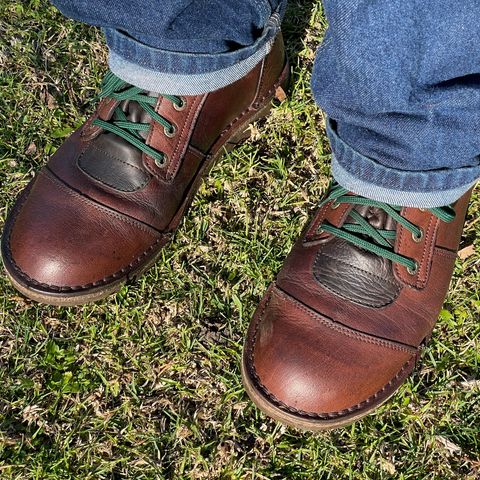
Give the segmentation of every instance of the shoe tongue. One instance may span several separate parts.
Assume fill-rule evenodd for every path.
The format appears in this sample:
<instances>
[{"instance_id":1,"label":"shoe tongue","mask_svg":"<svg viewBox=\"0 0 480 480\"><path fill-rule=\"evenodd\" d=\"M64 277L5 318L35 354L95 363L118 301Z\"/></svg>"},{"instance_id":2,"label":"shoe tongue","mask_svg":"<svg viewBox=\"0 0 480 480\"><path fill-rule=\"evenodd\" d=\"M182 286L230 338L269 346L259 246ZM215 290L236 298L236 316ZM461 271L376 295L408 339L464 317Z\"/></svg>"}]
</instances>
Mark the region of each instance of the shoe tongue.
<instances>
[{"instance_id":1,"label":"shoe tongue","mask_svg":"<svg viewBox=\"0 0 480 480\"><path fill-rule=\"evenodd\" d=\"M377 229L393 229L395 225L395 222L390 215L389 215L382 209L377 207L364 205L356 205L354 208L361 216L367 220L370 225ZM354 220L353 223L357 223Z\"/></svg>"},{"instance_id":2,"label":"shoe tongue","mask_svg":"<svg viewBox=\"0 0 480 480\"><path fill-rule=\"evenodd\" d=\"M396 223L394 219L389 215L381 208L372 206L364 205L356 205L352 208L359 213L370 225L376 229L385 230L394 230L396 227ZM358 223L355 219L349 216L347 220L348 223ZM389 243L394 244L393 240L389 240ZM368 240L367 236L363 236Z\"/></svg>"},{"instance_id":3,"label":"shoe tongue","mask_svg":"<svg viewBox=\"0 0 480 480\"><path fill-rule=\"evenodd\" d=\"M316 280L327 289L342 297L363 305L371 307L381 307L387 305L395 299L399 292L399 288L393 273L392 262L387 259L359 247L346 240L333 236L330 241L322 245L317 255L313 270ZM358 212L373 228L381 230L394 230L396 226L396 221L382 209L377 207L360 205L354 205L352 210ZM368 234L355 233L356 236L363 237L366 241L375 242ZM359 223L351 215L346 218L346 223ZM390 244L394 246L394 240L388 240Z\"/></svg>"},{"instance_id":4,"label":"shoe tongue","mask_svg":"<svg viewBox=\"0 0 480 480\"><path fill-rule=\"evenodd\" d=\"M140 106L138 102L131 100L123 100L119 106L125 114L127 118L127 120L136 123L150 123L152 119L150 115ZM143 139L146 139L148 135L148 131L144 132L139 132ZM147 92L147 96L158 97L158 94L151 92Z\"/></svg>"},{"instance_id":5,"label":"shoe tongue","mask_svg":"<svg viewBox=\"0 0 480 480\"><path fill-rule=\"evenodd\" d=\"M150 175L143 165L142 156L142 151L127 141L112 132L104 132L91 142L89 146L79 159L78 164L81 170L105 185L123 192L132 192L143 188L148 182ZM138 102L131 100L123 100L119 106L124 113L128 121L136 123L151 123L151 117L145 111ZM148 137L149 130L139 133L144 140ZM157 94L149 92L149 96L158 96Z\"/></svg>"}]
</instances>

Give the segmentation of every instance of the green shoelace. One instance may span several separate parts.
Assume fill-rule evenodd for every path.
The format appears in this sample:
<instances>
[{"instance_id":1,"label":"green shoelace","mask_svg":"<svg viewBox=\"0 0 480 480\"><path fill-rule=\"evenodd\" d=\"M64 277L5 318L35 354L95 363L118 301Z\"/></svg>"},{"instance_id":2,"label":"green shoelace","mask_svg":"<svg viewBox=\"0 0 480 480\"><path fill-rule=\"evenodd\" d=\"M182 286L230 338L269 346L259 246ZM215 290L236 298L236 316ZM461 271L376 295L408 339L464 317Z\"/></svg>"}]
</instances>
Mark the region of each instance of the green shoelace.
<instances>
[{"instance_id":1,"label":"green shoelace","mask_svg":"<svg viewBox=\"0 0 480 480\"><path fill-rule=\"evenodd\" d=\"M357 223L345 223L339 228L327 223L320 224L319 231L327 232L375 254L405 266L410 274L415 274L419 268L416 261L394 252L390 242L396 238L396 230L388 230L375 228L356 210L352 209L349 215ZM414 240L418 242L423 239L423 231L400 214L402 207L396 206L354 195L347 195L348 191L334 181L326 198L321 202L320 207L333 200L332 208L336 208L341 204L369 206L382 209L399 224L411 232ZM455 211L450 205L427 210L444 222L451 222L455 217ZM367 240L358 235L370 237L371 241Z\"/></svg>"},{"instance_id":2,"label":"green shoelace","mask_svg":"<svg viewBox=\"0 0 480 480\"><path fill-rule=\"evenodd\" d=\"M150 96L142 89L137 87L132 86L109 71L106 75L102 83L102 87L99 98L112 98L119 101L134 101L155 121L162 125L167 136L172 137L176 131L174 125L155 111L154 106L157 102L159 98ZM140 150L153 158L158 167L164 164L166 157L164 153L151 147L146 144L139 132L147 132L151 126L149 123L140 123L129 121L127 117L119 105L114 110L111 120L107 121L96 119L92 123L107 131L115 134L127 141ZM160 95L173 103L175 108L179 109L183 109L185 105L185 100L181 97L170 95Z\"/></svg>"}]
</instances>

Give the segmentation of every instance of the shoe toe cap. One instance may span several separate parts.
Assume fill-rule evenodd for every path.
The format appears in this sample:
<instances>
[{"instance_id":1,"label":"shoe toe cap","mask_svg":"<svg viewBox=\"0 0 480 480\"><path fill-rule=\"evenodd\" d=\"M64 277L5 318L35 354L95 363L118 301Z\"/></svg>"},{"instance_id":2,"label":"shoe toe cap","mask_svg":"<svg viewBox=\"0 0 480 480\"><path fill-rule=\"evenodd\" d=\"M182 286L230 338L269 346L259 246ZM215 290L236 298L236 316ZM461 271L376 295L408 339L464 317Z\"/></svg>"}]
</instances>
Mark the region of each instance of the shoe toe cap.
<instances>
[{"instance_id":1,"label":"shoe toe cap","mask_svg":"<svg viewBox=\"0 0 480 480\"><path fill-rule=\"evenodd\" d=\"M272 403L278 408L310 417L331 418L359 411L388 398L414 366L417 354L417 349L355 331L319 314L273 286L260 307L249 331L245 352L248 369L256 387Z\"/></svg>"},{"instance_id":2,"label":"shoe toe cap","mask_svg":"<svg viewBox=\"0 0 480 480\"><path fill-rule=\"evenodd\" d=\"M32 182L19 199L6 224L2 244L2 253L5 265L10 275L20 283L36 289L54 290L71 290L88 288L124 275L143 253L159 241L155 231L115 211L105 207L74 191L47 172L42 171Z\"/></svg>"}]
</instances>

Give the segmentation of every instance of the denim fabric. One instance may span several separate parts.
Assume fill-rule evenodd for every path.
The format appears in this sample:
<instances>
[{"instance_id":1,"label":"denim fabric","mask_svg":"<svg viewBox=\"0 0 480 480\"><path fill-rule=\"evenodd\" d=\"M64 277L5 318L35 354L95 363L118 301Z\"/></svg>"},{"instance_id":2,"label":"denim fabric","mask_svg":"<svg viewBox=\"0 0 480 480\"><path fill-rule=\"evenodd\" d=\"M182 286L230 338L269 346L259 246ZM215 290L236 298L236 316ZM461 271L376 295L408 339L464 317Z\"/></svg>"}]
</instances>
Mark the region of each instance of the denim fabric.
<instances>
[{"instance_id":1,"label":"denim fabric","mask_svg":"<svg viewBox=\"0 0 480 480\"><path fill-rule=\"evenodd\" d=\"M480 30L480 2L476 0L323 0L329 26L325 40L318 50L313 73L312 88L316 101L329 116L328 132L333 152L333 175L339 183L353 191L377 200L420 207L433 207L449 203L466 191L480 176ZM286 0L129 0L52 0L66 15L104 28L111 53L111 68L122 78L145 89L182 94L202 93L221 87L240 78L266 53L279 29L279 19L285 10Z\"/></svg>"},{"instance_id":2,"label":"denim fabric","mask_svg":"<svg viewBox=\"0 0 480 480\"><path fill-rule=\"evenodd\" d=\"M110 69L118 76L129 83L149 91L173 95L198 95L216 90L236 81L244 76L260 62L269 52L274 40L272 39L261 48L244 60L222 69L211 72L195 74L180 74L148 69L129 61L118 55L114 51L110 51L109 62Z\"/></svg>"},{"instance_id":3,"label":"denim fabric","mask_svg":"<svg viewBox=\"0 0 480 480\"><path fill-rule=\"evenodd\" d=\"M390 203L407 203L413 206L437 206L447 203L467 190L480 175L480 2L476 0L388 0L325 0L324 4L330 28L318 52L314 68L312 86L316 101L334 122L330 122L328 131L336 165L334 171L337 181L354 192L360 187L371 197L380 200L380 189L391 191L390 195L381 195Z\"/></svg>"},{"instance_id":4,"label":"denim fabric","mask_svg":"<svg viewBox=\"0 0 480 480\"><path fill-rule=\"evenodd\" d=\"M394 205L419 208L431 208L437 206L442 206L453 203L467 190L474 186L475 181L468 185L446 190L441 190L430 192L413 192L406 190L394 190L380 186L370 180L368 182L363 180L359 176L355 176L343 168L333 154L332 159L332 174L335 179L340 185L344 186L348 185L350 190L364 197Z\"/></svg>"},{"instance_id":5,"label":"denim fabric","mask_svg":"<svg viewBox=\"0 0 480 480\"><path fill-rule=\"evenodd\" d=\"M69 17L94 25L101 26L104 30L108 46L116 55L117 60L140 66L146 71L169 73L180 75L205 74L222 70L224 74L227 69L247 59L259 51L265 51L280 29L280 19L286 4L286 0L128 0L51 0L53 4Z\"/></svg>"}]
</instances>

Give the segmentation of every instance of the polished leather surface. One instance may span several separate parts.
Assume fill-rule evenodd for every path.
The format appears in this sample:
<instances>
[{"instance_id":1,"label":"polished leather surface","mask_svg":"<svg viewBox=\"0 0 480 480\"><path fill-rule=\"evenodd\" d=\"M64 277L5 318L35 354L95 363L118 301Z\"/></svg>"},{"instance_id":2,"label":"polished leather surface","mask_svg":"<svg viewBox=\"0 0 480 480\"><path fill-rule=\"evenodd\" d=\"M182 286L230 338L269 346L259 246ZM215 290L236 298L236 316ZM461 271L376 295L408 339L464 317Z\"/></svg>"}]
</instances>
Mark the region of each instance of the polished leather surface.
<instances>
[{"instance_id":1,"label":"polished leather surface","mask_svg":"<svg viewBox=\"0 0 480 480\"><path fill-rule=\"evenodd\" d=\"M186 108L175 108L172 102L160 95L154 109L175 126L175 135L167 136L163 126L155 122L133 101L120 103L110 99L102 100L93 116L62 145L17 201L6 223L2 241L2 254L7 272L22 286L44 292L84 292L122 278L128 278L132 272L151 262L175 229L199 185L199 178L207 172L213 159L221 153L224 144L246 128L261 108L269 106L278 86L287 84L288 71L282 39L280 34L268 56L243 78L224 88L204 95L183 97ZM150 130L144 136L147 145L166 154L166 163L161 166L156 165L154 160L114 134L107 133L92 123L96 117L108 121L119 104L129 120L152 124Z\"/></svg>"},{"instance_id":2,"label":"polished leather surface","mask_svg":"<svg viewBox=\"0 0 480 480\"><path fill-rule=\"evenodd\" d=\"M396 228L397 234L393 250L419 262L418 273L408 273L405 267L374 255L338 239L319 228L324 221L340 227L349 217L352 206L343 204L338 207L330 202L319 209L288 257L274 284L270 287L252 319L245 344L244 363L251 382L273 409L304 419L321 422L330 419L355 418L382 402L398 388L413 368L424 344L431 334L450 282L470 192L455 203L456 219L450 223L443 222L429 212L405 207L401 214L423 230L424 236L420 242L414 239L409 231L380 212L365 210L360 213L377 228Z\"/></svg>"}]
</instances>

